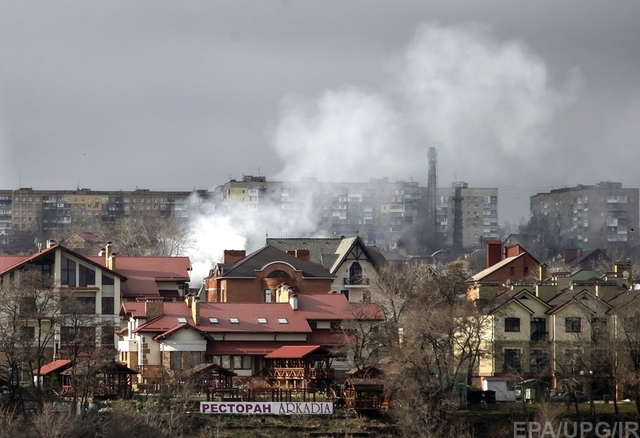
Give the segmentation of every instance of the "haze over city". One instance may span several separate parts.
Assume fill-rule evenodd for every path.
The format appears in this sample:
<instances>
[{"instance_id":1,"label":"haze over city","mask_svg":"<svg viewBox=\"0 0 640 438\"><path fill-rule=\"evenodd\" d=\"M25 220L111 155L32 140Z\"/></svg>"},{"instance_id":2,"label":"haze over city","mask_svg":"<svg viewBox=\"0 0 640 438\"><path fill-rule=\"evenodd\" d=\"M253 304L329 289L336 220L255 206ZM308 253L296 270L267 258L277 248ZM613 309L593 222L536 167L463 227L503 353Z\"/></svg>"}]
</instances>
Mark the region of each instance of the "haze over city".
<instances>
[{"instance_id":1,"label":"haze over city","mask_svg":"<svg viewBox=\"0 0 640 438\"><path fill-rule=\"evenodd\" d=\"M244 174L261 174L272 180L295 180L308 175L323 180L358 181L384 177L427 183L427 148L438 148L438 185L445 188L458 179L477 187L499 187L500 221L517 222L528 214L529 197L537 192L604 180L621 181L627 187L640 187L635 164L640 161L640 148L634 147L640 132L640 54L638 50L640 6L637 2L602 3L566 2L409 2L401 4L380 1L316 2L265 1L208 2L118 1L99 3L73 0L58 2L0 2L0 186L4 188L65 189L84 187L95 189L174 189L211 188Z\"/></svg>"}]
</instances>

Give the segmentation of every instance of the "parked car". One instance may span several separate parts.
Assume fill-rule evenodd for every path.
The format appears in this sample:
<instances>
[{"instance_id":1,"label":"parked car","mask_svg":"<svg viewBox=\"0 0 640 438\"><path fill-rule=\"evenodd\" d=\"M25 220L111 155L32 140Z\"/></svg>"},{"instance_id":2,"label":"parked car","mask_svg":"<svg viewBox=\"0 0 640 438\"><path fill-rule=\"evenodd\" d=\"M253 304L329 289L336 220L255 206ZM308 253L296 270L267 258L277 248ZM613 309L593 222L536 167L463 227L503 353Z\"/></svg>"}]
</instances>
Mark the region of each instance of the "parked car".
<instances>
[{"instance_id":1,"label":"parked car","mask_svg":"<svg viewBox=\"0 0 640 438\"><path fill-rule=\"evenodd\" d=\"M572 402L576 402L581 403L589 401L588 395L582 392L578 391L572 392L566 392L558 394L552 396L550 400L556 402L563 402L567 403Z\"/></svg>"}]
</instances>

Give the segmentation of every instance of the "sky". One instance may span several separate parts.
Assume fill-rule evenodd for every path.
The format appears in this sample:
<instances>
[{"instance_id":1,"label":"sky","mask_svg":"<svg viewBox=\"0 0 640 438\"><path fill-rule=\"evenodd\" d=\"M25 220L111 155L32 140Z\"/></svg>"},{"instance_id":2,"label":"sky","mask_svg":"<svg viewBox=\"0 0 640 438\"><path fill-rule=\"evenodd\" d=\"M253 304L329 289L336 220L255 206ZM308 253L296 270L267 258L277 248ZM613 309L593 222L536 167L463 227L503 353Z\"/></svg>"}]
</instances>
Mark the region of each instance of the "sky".
<instances>
[{"instance_id":1,"label":"sky","mask_svg":"<svg viewBox=\"0 0 640 438\"><path fill-rule=\"evenodd\" d=\"M640 187L640 146L640 1L601 2L580 0L521 2L463 0L457 1L303 0L215 1L114 0L0 1L0 188L127 190L144 187L153 190L210 189L242 175L264 175L269 180L293 181L309 176L328 181L368 181L371 177L427 183L428 147L438 150L438 187L449 187L455 180L464 180L472 187L499 187L499 221L517 223L528 215L529 196L552 189L615 180L627 187Z\"/></svg>"}]
</instances>

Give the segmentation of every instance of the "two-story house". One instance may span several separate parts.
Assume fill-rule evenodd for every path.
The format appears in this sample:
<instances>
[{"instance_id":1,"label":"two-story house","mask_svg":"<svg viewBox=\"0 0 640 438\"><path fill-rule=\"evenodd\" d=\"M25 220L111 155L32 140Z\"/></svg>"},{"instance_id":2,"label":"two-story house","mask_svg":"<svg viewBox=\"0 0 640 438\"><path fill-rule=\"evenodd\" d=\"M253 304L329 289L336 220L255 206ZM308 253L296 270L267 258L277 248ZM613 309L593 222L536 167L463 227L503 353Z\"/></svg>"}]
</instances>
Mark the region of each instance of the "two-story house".
<instances>
[{"instance_id":1,"label":"two-story house","mask_svg":"<svg viewBox=\"0 0 640 438\"><path fill-rule=\"evenodd\" d=\"M385 258L375 246L367 246L359 236L347 237L342 236L334 238L267 238L267 245L271 245L293 254L297 251L304 250L308 251L310 260L327 268L333 276L333 281L330 289L344 293L350 302L368 302L371 298L371 288L376 284L378 271L386 262Z\"/></svg>"},{"instance_id":2,"label":"two-story house","mask_svg":"<svg viewBox=\"0 0 640 438\"><path fill-rule=\"evenodd\" d=\"M243 377L258 376L284 380L287 386L305 387L311 383L312 373L297 369L302 367L292 365L303 363L308 357L314 361L314 377L328 379L333 373L319 373L318 369L349 369L348 360L343 363L338 358L334 361L329 353L344 344L347 334L340 329L341 322L358 318L374 323L382 317L371 304L368 312L353 312L345 296L335 292L321 294L300 295L292 294L287 302L257 303L202 302L191 296L183 302L168 302L153 300L123 303L121 315L127 326L118 334L122 337L119 343L120 360L141 372L141 383L149 385L159 383L203 363L214 363ZM281 368L289 364L298 371L278 374L274 369L278 363Z\"/></svg>"}]
</instances>

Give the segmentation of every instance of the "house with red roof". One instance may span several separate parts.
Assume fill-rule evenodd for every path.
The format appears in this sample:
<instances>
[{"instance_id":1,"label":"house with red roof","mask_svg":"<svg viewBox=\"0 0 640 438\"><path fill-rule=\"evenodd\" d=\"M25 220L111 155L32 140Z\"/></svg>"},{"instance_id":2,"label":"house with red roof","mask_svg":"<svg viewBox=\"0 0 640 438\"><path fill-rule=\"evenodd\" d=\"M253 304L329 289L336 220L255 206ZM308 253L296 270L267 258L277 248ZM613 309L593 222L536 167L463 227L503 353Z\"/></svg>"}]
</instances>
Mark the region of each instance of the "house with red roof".
<instances>
[{"instance_id":1,"label":"house with red roof","mask_svg":"<svg viewBox=\"0 0 640 438\"><path fill-rule=\"evenodd\" d=\"M84 305L84 311L93 316L90 329L94 331L96 343L100 345L113 348L115 340L114 327L119 326L119 311L121 303L121 286L127 280L126 276L108 267L94 259L88 258L52 241L48 241L46 247L33 255L17 256L0 256L0 281L7 282L22 271L35 270L50 276L53 281L54 288L59 292L61 297L74 297ZM50 360L61 358L66 342L64 324L54 328L55 334L45 347L46 355ZM38 329L51 332L51 326L46 324L42 327L38 328L36 321L25 321L28 334L37 340L40 336Z\"/></svg>"},{"instance_id":2,"label":"house with red roof","mask_svg":"<svg viewBox=\"0 0 640 438\"><path fill-rule=\"evenodd\" d=\"M156 300L179 301L183 304L184 295L188 288L191 265L188 257L120 257L112 252L110 241L105 245L99 256L85 256L53 241L49 240L44 248L32 255L14 256L0 256L0 281L6 284L21 271L36 270L51 277L53 286L61 297L74 297L84 305L86 330L94 335L96 346L112 348L115 356L117 337L114 332L120 327L120 311L122 302L151 299ZM64 359L70 333L63 322L53 325L46 323L39 329L37 322L26 320L26 331L34 340L39 338L38 329L53 334L45 346L45 360Z\"/></svg>"},{"instance_id":3,"label":"house with red roof","mask_svg":"<svg viewBox=\"0 0 640 438\"><path fill-rule=\"evenodd\" d=\"M243 377L259 376L278 381L286 386L303 387L333 378L332 368L350 369L349 363L331 360L331 351L345 344L345 333L339 329L340 322L358 318L373 324L382 319L380 312L371 304L364 310L354 311L344 295L334 292L322 294L291 294L288 302L257 303L201 302L191 295L183 302L167 302L160 300L148 300L144 302L123 302L121 315L127 326L118 333L121 338L118 347L121 361L140 372L140 383L144 385L156 385L202 363L214 363ZM285 371L279 368L292 368Z\"/></svg>"},{"instance_id":4,"label":"house with red roof","mask_svg":"<svg viewBox=\"0 0 640 438\"><path fill-rule=\"evenodd\" d=\"M225 250L222 263L217 263L204 281L206 292L206 300L210 302L262 303L287 302L290 294L324 294L331 289L334 276L329 270L320 264L311 262L309 258L309 250L301 250L289 253L268 245L248 255L244 250Z\"/></svg>"}]
</instances>

